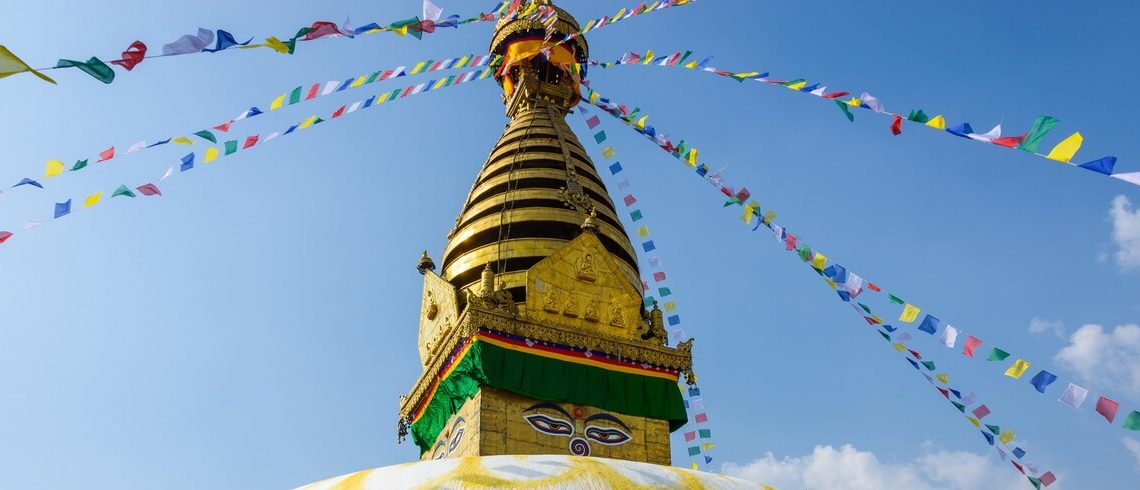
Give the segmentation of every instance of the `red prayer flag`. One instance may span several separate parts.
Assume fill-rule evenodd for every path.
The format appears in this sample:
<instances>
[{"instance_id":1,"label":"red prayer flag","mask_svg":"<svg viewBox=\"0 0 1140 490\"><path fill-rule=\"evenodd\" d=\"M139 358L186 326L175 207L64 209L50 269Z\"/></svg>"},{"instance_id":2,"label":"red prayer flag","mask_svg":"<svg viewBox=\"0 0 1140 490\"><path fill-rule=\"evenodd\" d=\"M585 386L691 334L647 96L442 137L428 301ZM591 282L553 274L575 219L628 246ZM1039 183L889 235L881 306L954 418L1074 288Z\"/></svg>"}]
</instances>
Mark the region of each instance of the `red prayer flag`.
<instances>
[{"instance_id":1,"label":"red prayer flag","mask_svg":"<svg viewBox=\"0 0 1140 490\"><path fill-rule=\"evenodd\" d=\"M409 86L401 93L400 98L402 98L408 96L410 92L414 89L414 86Z\"/></svg>"},{"instance_id":2,"label":"red prayer flag","mask_svg":"<svg viewBox=\"0 0 1140 490\"><path fill-rule=\"evenodd\" d=\"M983 341L973 336L969 336L964 345L963 354L968 357L973 357L975 348L980 345Z\"/></svg>"},{"instance_id":3,"label":"red prayer flag","mask_svg":"<svg viewBox=\"0 0 1140 490\"><path fill-rule=\"evenodd\" d=\"M381 81L385 80L393 74L393 70L386 70L379 76L378 80Z\"/></svg>"},{"instance_id":4,"label":"red prayer flag","mask_svg":"<svg viewBox=\"0 0 1140 490\"><path fill-rule=\"evenodd\" d=\"M162 194L158 187L152 183L148 183L143 185L136 188L140 193L146 196L151 196L156 195L161 196Z\"/></svg>"},{"instance_id":5,"label":"red prayer flag","mask_svg":"<svg viewBox=\"0 0 1140 490\"><path fill-rule=\"evenodd\" d=\"M1021 144L1026 137L1028 133L1024 133L1018 136L1004 137L995 139L991 141L994 144L1002 146L1011 148L1016 147Z\"/></svg>"},{"instance_id":6,"label":"red prayer flag","mask_svg":"<svg viewBox=\"0 0 1140 490\"><path fill-rule=\"evenodd\" d=\"M246 138L243 145L243 149L247 149L255 145L258 141L260 135L254 135Z\"/></svg>"},{"instance_id":7,"label":"red prayer flag","mask_svg":"<svg viewBox=\"0 0 1140 490\"><path fill-rule=\"evenodd\" d=\"M1100 413L1109 423L1113 422L1119 406L1117 402L1100 395L1096 405L1096 412Z\"/></svg>"},{"instance_id":8,"label":"red prayer flag","mask_svg":"<svg viewBox=\"0 0 1140 490\"><path fill-rule=\"evenodd\" d=\"M633 204L637 201L635 197L631 194L627 194L623 199L623 201L627 207Z\"/></svg>"},{"instance_id":9,"label":"red prayer flag","mask_svg":"<svg viewBox=\"0 0 1140 490\"><path fill-rule=\"evenodd\" d=\"M111 61L111 63L124 67L127 71L131 71L133 68L144 60L147 50L147 46L140 41L136 40L126 50L122 52L122 59Z\"/></svg>"},{"instance_id":10,"label":"red prayer flag","mask_svg":"<svg viewBox=\"0 0 1140 490\"><path fill-rule=\"evenodd\" d=\"M1056 477L1051 471L1047 471L1039 477L1040 480L1043 485L1048 486L1056 481Z\"/></svg>"},{"instance_id":11,"label":"red prayer flag","mask_svg":"<svg viewBox=\"0 0 1140 490\"><path fill-rule=\"evenodd\" d=\"M341 33L338 27L335 23L326 21L315 21L310 27L310 29L303 39L308 41L332 35L337 35Z\"/></svg>"},{"instance_id":12,"label":"red prayer flag","mask_svg":"<svg viewBox=\"0 0 1140 490\"><path fill-rule=\"evenodd\" d=\"M981 405L972 411L976 418L980 420L991 413L989 409L985 405Z\"/></svg>"},{"instance_id":13,"label":"red prayer flag","mask_svg":"<svg viewBox=\"0 0 1140 490\"><path fill-rule=\"evenodd\" d=\"M643 291L648 291L649 287L647 282L646 281L642 281Z\"/></svg>"},{"instance_id":14,"label":"red prayer flag","mask_svg":"<svg viewBox=\"0 0 1140 490\"><path fill-rule=\"evenodd\" d=\"M797 237L789 233L788 232L786 240L786 250L791 251L796 249Z\"/></svg>"},{"instance_id":15,"label":"red prayer flag","mask_svg":"<svg viewBox=\"0 0 1140 490\"><path fill-rule=\"evenodd\" d=\"M335 119L339 117L344 115L344 106L340 106L340 109L338 109L332 113L332 117L328 119Z\"/></svg>"},{"instance_id":16,"label":"red prayer flag","mask_svg":"<svg viewBox=\"0 0 1140 490\"><path fill-rule=\"evenodd\" d=\"M656 283L657 282L663 281L667 278L664 272L658 271L659 272L654 272L653 277Z\"/></svg>"},{"instance_id":17,"label":"red prayer flag","mask_svg":"<svg viewBox=\"0 0 1140 490\"><path fill-rule=\"evenodd\" d=\"M842 91L838 92L834 92L829 94L825 94L821 97L828 99L833 99L849 95L849 92L845 91Z\"/></svg>"},{"instance_id":18,"label":"red prayer flag","mask_svg":"<svg viewBox=\"0 0 1140 490\"><path fill-rule=\"evenodd\" d=\"M686 441L691 441L695 440L696 436L696 431L689 431L691 432L686 432L684 435Z\"/></svg>"},{"instance_id":19,"label":"red prayer flag","mask_svg":"<svg viewBox=\"0 0 1140 490\"><path fill-rule=\"evenodd\" d=\"M6 241L13 235L11 232L5 231L0 231L0 244L4 243Z\"/></svg>"},{"instance_id":20,"label":"red prayer flag","mask_svg":"<svg viewBox=\"0 0 1140 490\"><path fill-rule=\"evenodd\" d=\"M913 350L910 350L908 349L910 353L914 356L916 360L922 360L922 358L921 354Z\"/></svg>"},{"instance_id":21,"label":"red prayer flag","mask_svg":"<svg viewBox=\"0 0 1140 490\"><path fill-rule=\"evenodd\" d=\"M214 129L224 132L228 132L229 129L233 121L228 121L228 122L221 124L218 125L213 128Z\"/></svg>"},{"instance_id":22,"label":"red prayer flag","mask_svg":"<svg viewBox=\"0 0 1140 490\"><path fill-rule=\"evenodd\" d=\"M868 288L876 292L881 292L881 289L876 285L872 283L868 282L866 284Z\"/></svg>"},{"instance_id":23,"label":"red prayer flag","mask_svg":"<svg viewBox=\"0 0 1140 490\"><path fill-rule=\"evenodd\" d=\"M97 162L102 162L113 158L114 156L115 150L114 146L113 146L99 153L100 158Z\"/></svg>"},{"instance_id":24,"label":"red prayer flag","mask_svg":"<svg viewBox=\"0 0 1140 490\"><path fill-rule=\"evenodd\" d=\"M700 413L695 416L694 420L698 423L707 423L708 419L707 414L705 413Z\"/></svg>"},{"instance_id":25,"label":"red prayer flag","mask_svg":"<svg viewBox=\"0 0 1140 490\"><path fill-rule=\"evenodd\" d=\"M901 115L895 115L892 123L890 127L892 134L898 136L902 131L901 127L902 121Z\"/></svg>"},{"instance_id":26,"label":"red prayer flag","mask_svg":"<svg viewBox=\"0 0 1140 490\"><path fill-rule=\"evenodd\" d=\"M309 100L315 98L318 94L321 85L318 82L310 87L310 89L305 98L305 100Z\"/></svg>"},{"instance_id":27,"label":"red prayer flag","mask_svg":"<svg viewBox=\"0 0 1140 490\"><path fill-rule=\"evenodd\" d=\"M427 71L434 71L438 70L442 63L442 61L437 61L431 65Z\"/></svg>"},{"instance_id":28,"label":"red prayer flag","mask_svg":"<svg viewBox=\"0 0 1140 490\"><path fill-rule=\"evenodd\" d=\"M941 388L937 388L937 389L942 395L948 399L949 398L949 394L948 390Z\"/></svg>"},{"instance_id":29,"label":"red prayer flag","mask_svg":"<svg viewBox=\"0 0 1140 490\"><path fill-rule=\"evenodd\" d=\"M1025 472L1022 466L1016 462L1015 461L1011 461L1011 463L1017 470L1023 474L1025 473Z\"/></svg>"},{"instance_id":30,"label":"red prayer flag","mask_svg":"<svg viewBox=\"0 0 1140 490\"><path fill-rule=\"evenodd\" d=\"M590 117L586 122L589 129L593 129L600 124L600 120L598 116L594 115L595 116Z\"/></svg>"}]
</instances>

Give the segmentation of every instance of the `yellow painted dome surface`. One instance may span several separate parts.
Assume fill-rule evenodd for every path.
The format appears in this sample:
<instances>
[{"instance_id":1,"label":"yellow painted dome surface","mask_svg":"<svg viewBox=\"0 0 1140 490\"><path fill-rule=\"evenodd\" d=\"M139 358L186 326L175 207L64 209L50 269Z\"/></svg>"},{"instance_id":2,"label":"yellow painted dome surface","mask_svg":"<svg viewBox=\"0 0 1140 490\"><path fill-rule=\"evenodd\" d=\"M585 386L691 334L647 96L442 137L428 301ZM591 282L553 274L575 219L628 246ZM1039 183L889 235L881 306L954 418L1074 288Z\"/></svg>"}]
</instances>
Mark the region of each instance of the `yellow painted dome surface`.
<instances>
[{"instance_id":1,"label":"yellow painted dome surface","mask_svg":"<svg viewBox=\"0 0 1140 490\"><path fill-rule=\"evenodd\" d=\"M504 455L423 461L372 469L333 478L301 487L297 490L457 489L509 488L514 489L627 489L660 488L712 489L761 489L765 487L755 483L716 474L693 471L675 467L604 458L557 455Z\"/></svg>"}]
</instances>

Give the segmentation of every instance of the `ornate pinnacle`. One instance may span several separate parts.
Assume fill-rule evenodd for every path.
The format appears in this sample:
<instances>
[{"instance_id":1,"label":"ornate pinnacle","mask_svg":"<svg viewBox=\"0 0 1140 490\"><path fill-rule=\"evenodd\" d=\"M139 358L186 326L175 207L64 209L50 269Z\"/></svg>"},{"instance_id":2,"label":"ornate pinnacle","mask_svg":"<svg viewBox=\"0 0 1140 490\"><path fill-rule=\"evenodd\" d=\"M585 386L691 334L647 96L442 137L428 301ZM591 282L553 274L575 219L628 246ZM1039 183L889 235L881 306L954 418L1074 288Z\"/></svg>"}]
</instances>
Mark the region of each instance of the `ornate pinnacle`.
<instances>
[{"instance_id":1,"label":"ornate pinnacle","mask_svg":"<svg viewBox=\"0 0 1140 490\"><path fill-rule=\"evenodd\" d=\"M422 256L419 261L417 267L418 272L422 275L426 274L427 271L434 271L436 267L435 263L429 256L426 250L424 250Z\"/></svg>"}]
</instances>

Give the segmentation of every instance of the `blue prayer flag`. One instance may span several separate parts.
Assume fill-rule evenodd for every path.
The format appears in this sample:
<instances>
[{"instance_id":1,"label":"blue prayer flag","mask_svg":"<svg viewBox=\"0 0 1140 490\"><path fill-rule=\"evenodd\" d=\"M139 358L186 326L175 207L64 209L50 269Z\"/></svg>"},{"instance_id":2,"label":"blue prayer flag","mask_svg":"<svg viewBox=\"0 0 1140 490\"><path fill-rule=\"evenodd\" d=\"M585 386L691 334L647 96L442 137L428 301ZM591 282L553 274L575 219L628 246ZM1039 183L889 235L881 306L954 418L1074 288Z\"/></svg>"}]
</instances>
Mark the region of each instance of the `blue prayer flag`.
<instances>
[{"instance_id":1,"label":"blue prayer flag","mask_svg":"<svg viewBox=\"0 0 1140 490\"><path fill-rule=\"evenodd\" d=\"M1016 447L1012 452L1015 457L1019 459L1021 459L1026 453L1024 450L1019 447Z\"/></svg>"},{"instance_id":2,"label":"blue prayer flag","mask_svg":"<svg viewBox=\"0 0 1140 490\"><path fill-rule=\"evenodd\" d=\"M962 123L948 128L944 131L946 131L957 136L966 138L968 134L975 133L969 123Z\"/></svg>"},{"instance_id":3,"label":"blue prayer flag","mask_svg":"<svg viewBox=\"0 0 1140 490\"><path fill-rule=\"evenodd\" d=\"M918 363L909 358L906 358L906 359L915 369L919 369Z\"/></svg>"},{"instance_id":4,"label":"blue prayer flag","mask_svg":"<svg viewBox=\"0 0 1140 490\"><path fill-rule=\"evenodd\" d=\"M298 128L298 125L292 125L291 127L286 130L282 135L289 134L294 131Z\"/></svg>"},{"instance_id":5,"label":"blue prayer flag","mask_svg":"<svg viewBox=\"0 0 1140 490\"><path fill-rule=\"evenodd\" d=\"M696 396L700 396L700 389L697 387L691 387L687 389L690 397Z\"/></svg>"},{"instance_id":6,"label":"blue prayer flag","mask_svg":"<svg viewBox=\"0 0 1140 490\"><path fill-rule=\"evenodd\" d=\"M1113 156L1107 156L1100 159L1084 163L1079 165L1080 167L1107 175L1111 175L1113 171L1117 158Z\"/></svg>"},{"instance_id":7,"label":"blue prayer flag","mask_svg":"<svg viewBox=\"0 0 1140 490\"><path fill-rule=\"evenodd\" d=\"M844 290L837 290L837 293L843 302L850 302L850 294L848 291Z\"/></svg>"},{"instance_id":8,"label":"blue prayer flag","mask_svg":"<svg viewBox=\"0 0 1140 490\"><path fill-rule=\"evenodd\" d=\"M616 175L618 173L622 171L622 167L619 161L614 163L615 164L611 164L609 168L612 174Z\"/></svg>"},{"instance_id":9,"label":"blue prayer flag","mask_svg":"<svg viewBox=\"0 0 1140 490\"><path fill-rule=\"evenodd\" d=\"M68 199L67 201L60 203L55 203L54 218L59 218L66 215L70 213L71 206L72 200Z\"/></svg>"},{"instance_id":10,"label":"blue prayer flag","mask_svg":"<svg viewBox=\"0 0 1140 490\"><path fill-rule=\"evenodd\" d=\"M705 457L704 455L705 463L707 464L711 463L713 459L710 457L706 455Z\"/></svg>"},{"instance_id":11,"label":"blue prayer flag","mask_svg":"<svg viewBox=\"0 0 1140 490\"><path fill-rule=\"evenodd\" d=\"M1037 391L1041 393L1045 393L1046 387L1057 380L1057 376L1044 370L1040 370L1030 381Z\"/></svg>"},{"instance_id":12,"label":"blue prayer flag","mask_svg":"<svg viewBox=\"0 0 1140 490\"><path fill-rule=\"evenodd\" d=\"M680 322L679 315L670 315L667 320L670 326L675 326L679 324Z\"/></svg>"},{"instance_id":13,"label":"blue prayer flag","mask_svg":"<svg viewBox=\"0 0 1140 490\"><path fill-rule=\"evenodd\" d=\"M31 185L41 189L43 189L42 185L36 181L29 178L23 178L16 184L12 187L17 187L23 185Z\"/></svg>"},{"instance_id":14,"label":"blue prayer flag","mask_svg":"<svg viewBox=\"0 0 1140 490\"><path fill-rule=\"evenodd\" d=\"M244 43L237 43L232 34L231 34L226 31L218 29L216 39L217 41L216 46L213 50L208 48L201 50L205 52L217 52L234 46L247 45L252 41L252 37Z\"/></svg>"},{"instance_id":15,"label":"blue prayer flag","mask_svg":"<svg viewBox=\"0 0 1140 490\"><path fill-rule=\"evenodd\" d=\"M883 328L887 330L889 332L893 332L897 330L897 327L894 327L890 325L883 325Z\"/></svg>"},{"instance_id":16,"label":"blue prayer flag","mask_svg":"<svg viewBox=\"0 0 1140 490\"><path fill-rule=\"evenodd\" d=\"M194 166L194 153L192 152L181 158L181 164L180 171L184 172L193 168Z\"/></svg>"},{"instance_id":17,"label":"blue prayer flag","mask_svg":"<svg viewBox=\"0 0 1140 490\"><path fill-rule=\"evenodd\" d=\"M167 138L167 139L153 143L147 146L147 148L149 148L169 143L171 140L171 138Z\"/></svg>"},{"instance_id":18,"label":"blue prayer flag","mask_svg":"<svg viewBox=\"0 0 1140 490\"><path fill-rule=\"evenodd\" d=\"M653 241L649 240L643 243L643 248L645 252L649 252L653 250L656 248Z\"/></svg>"},{"instance_id":19,"label":"blue prayer flag","mask_svg":"<svg viewBox=\"0 0 1140 490\"><path fill-rule=\"evenodd\" d=\"M994 445L994 436L991 434L985 431L980 431L990 445Z\"/></svg>"},{"instance_id":20,"label":"blue prayer flag","mask_svg":"<svg viewBox=\"0 0 1140 490\"><path fill-rule=\"evenodd\" d=\"M935 317L931 315L927 314L918 329L931 335L935 334L940 324L940 320Z\"/></svg>"},{"instance_id":21,"label":"blue prayer flag","mask_svg":"<svg viewBox=\"0 0 1140 490\"><path fill-rule=\"evenodd\" d=\"M377 96L373 96L368 99L364 103L362 108L367 108L371 106L374 102Z\"/></svg>"}]
</instances>

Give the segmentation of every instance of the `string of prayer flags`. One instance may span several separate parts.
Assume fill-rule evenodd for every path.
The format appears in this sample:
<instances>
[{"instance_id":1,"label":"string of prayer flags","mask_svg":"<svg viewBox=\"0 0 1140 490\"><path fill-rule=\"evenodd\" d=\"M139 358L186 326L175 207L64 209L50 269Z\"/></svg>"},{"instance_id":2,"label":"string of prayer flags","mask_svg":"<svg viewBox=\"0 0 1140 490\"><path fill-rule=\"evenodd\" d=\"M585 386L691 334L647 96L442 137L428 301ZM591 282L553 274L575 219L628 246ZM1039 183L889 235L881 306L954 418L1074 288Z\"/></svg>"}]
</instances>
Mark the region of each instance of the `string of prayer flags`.
<instances>
[{"instance_id":1,"label":"string of prayer flags","mask_svg":"<svg viewBox=\"0 0 1140 490\"><path fill-rule=\"evenodd\" d=\"M1105 166L1099 162L1115 161L1115 157L1105 157L1082 164L1071 163L1083 141L1081 133L1075 133L1056 145L1048 154L1041 154L1038 150L1044 138L1059 121L1048 115L1039 116L1025 134L1019 136L1001 137L1001 124L997 125L987 133L976 133L969 123L949 124L944 115L929 116L921 109L912 110L905 116L885 110L881 101L864 92L861 97L854 97L845 101L839 99L850 94L846 91L829 92L818 83L809 85L805 79L800 78L790 81L770 80L767 72L752 71L744 72L733 72L709 66L699 66L690 64L683 67L743 82L749 80L776 87L780 87L826 99L831 99L849 121L854 122L855 116L851 109L867 109L874 113L891 118L890 129L892 135L901 135L904 121L918 124L970 140L1025 151L1040 157L1080 167L1140 186L1140 172L1120 173L1105 172ZM659 62L670 57L666 56L646 60L636 53L629 52L614 62L589 61L589 65L604 68L614 66L631 65L677 66ZM652 50L644 57L652 58Z\"/></svg>"}]
</instances>

